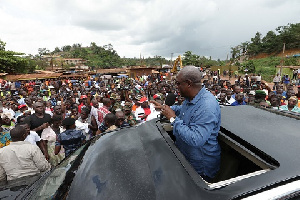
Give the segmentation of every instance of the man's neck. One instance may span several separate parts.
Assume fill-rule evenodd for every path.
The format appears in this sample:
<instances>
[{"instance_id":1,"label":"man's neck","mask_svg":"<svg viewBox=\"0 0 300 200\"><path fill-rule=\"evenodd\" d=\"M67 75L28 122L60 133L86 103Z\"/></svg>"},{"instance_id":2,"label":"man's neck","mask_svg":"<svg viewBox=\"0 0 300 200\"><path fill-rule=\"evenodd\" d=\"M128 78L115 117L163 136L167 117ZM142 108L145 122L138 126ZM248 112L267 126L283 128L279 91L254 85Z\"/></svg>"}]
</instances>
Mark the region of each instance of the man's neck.
<instances>
[{"instance_id":1,"label":"man's neck","mask_svg":"<svg viewBox=\"0 0 300 200\"><path fill-rule=\"evenodd\" d=\"M192 101L202 88L203 87L199 88L195 88L192 92L191 90L191 95L188 97L189 101Z\"/></svg>"},{"instance_id":2,"label":"man's neck","mask_svg":"<svg viewBox=\"0 0 300 200\"><path fill-rule=\"evenodd\" d=\"M44 117L44 114L46 113L36 113L35 111L35 115L38 117Z\"/></svg>"}]
</instances>

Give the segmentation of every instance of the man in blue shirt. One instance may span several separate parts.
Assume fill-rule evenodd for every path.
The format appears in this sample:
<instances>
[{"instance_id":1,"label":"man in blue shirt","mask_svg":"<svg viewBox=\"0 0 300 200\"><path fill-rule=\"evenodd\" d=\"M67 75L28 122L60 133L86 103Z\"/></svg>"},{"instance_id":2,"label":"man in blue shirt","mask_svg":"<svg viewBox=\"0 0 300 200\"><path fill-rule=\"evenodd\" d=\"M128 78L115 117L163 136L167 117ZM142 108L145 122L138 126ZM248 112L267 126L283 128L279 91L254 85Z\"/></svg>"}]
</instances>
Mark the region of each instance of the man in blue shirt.
<instances>
[{"instance_id":1,"label":"man in blue shirt","mask_svg":"<svg viewBox=\"0 0 300 200\"><path fill-rule=\"evenodd\" d=\"M235 97L236 101L231 104L231 106L235 106L246 105L246 102L244 100L244 94L242 93L237 93Z\"/></svg>"},{"instance_id":2,"label":"man in blue shirt","mask_svg":"<svg viewBox=\"0 0 300 200\"><path fill-rule=\"evenodd\" d=\"M66 128L66 130L57 136L57 140L55 144L55 155L56 155L60 152L61 146L61 145L64 147L65 151L65 157L67 157L69 155L84 143L86 137L83 134L81 130L76 130L75 121L75 119L73 118L66 118L63 120L63 124Z\"/></svg>"},{"instance_id":3,"label":"man in blue shirt","mask_svg":"<svg viewBox=\"0 0 300 200\"><path fill-rule=\"evenodd\" d=\"M153 102L156 106L162 109L162 114L166 116L170 121L173 126L173 133L176 138L176 145L186 158L200 175L206 180L209 181L214 178L220 167L220 158L221 150L217 138L220 127L221 119L220 107L214 96L201 85L201 73L198 68L191 66L186 66L177 74L176 81L181 96L185 97L185 100L182 105L170 107L166 105L163 106L158 103Z\"/></svg>"}]
</instances>

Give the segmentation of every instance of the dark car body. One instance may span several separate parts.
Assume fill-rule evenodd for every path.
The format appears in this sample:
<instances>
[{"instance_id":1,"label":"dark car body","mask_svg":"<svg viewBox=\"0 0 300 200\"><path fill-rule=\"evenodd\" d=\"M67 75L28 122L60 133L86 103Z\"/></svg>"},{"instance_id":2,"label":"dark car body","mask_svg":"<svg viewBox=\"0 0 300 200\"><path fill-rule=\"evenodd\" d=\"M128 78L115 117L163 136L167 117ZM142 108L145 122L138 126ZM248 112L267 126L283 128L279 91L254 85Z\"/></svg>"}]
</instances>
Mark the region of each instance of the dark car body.
<instances>
[{"instance_id":1,"label":"dark car body","mask_svg":"<svg viewBox=\"0 0 300 200\"><path fill-rule=\"evenodd\" d=\"M290 186L285 192L271 198L296 198L300 189L290 184L298 183L300 179L300 158L298 154L300 138L300 124L298 119L287 117L279 113L275 113L249 106L238 106L236 107L225 107L221 109L222 119L219 139L222 150L221 168L216 178L210 183L203 180L176 147L168 132L162 127L166 125L154 120L147 122L135 127L120 129L95 138L82 147L57 167L26 188L17 198L34 199L50 198L59 199L171 199L236 199L248 198L261 199L265 196L255 197L270 191L275 191L284 186Z\"/></svg>"}]
</instances>

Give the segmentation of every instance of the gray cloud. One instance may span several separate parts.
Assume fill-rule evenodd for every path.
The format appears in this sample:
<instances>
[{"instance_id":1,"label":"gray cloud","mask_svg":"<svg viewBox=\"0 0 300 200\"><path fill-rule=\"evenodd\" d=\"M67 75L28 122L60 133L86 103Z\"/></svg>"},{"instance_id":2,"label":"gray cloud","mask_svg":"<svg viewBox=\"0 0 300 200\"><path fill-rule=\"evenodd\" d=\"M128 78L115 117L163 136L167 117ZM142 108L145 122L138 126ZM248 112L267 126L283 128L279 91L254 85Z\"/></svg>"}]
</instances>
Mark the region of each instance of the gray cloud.
<instances>
[{"instance_id":1,"label":"gray cloud","mask_svg":"<svg viewBox=\"0 0 300 200\"><path fill-rule=\"evenodd\" d=\"M46 47L50 49L59 46L76 43L87 45L94 41L99 45L112 44L121 56L139 57L140 53L150 56L159 55L169 58L171 53L177 55L189 51L202 56L211 56L215 59L219 58L224 59L230 52L230 48L251 39L257 31L263 34L280 26L290 23L299 23L300 1L296 0L245 0L241 1L233 0L193 0L189 1L179 0L175 1L169 0L130 0L126 1L116 0L88 0L84 1L78 0L44 0L43 3L35 0L2 0L0 7L0 27L7 27L1 30L1 39L5 41L8 47L21 52L36 54L39 47Z\"/></svg>"}]
</instances>

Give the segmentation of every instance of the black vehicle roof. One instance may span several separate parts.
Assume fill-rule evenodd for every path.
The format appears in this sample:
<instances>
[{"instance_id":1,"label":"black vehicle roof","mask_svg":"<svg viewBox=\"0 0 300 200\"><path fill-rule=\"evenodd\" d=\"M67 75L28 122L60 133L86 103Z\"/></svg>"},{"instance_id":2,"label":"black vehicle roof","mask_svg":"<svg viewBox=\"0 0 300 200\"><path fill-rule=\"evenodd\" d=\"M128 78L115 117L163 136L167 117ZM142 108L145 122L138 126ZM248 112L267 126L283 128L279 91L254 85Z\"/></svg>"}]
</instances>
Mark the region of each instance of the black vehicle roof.
<instances>
[{"instance_id":1,"label":"black vehicle roof","mask_svg":"<svg viewBox=\"0 0 300 200\"><path fill-rule=\"evenodd\" d=\"M153 120L139 126L108 133L97 140L88 149L72 183L68 196L69 199L227 199L241 196L250 192L259 190L277 185L284 181L297 177L300 172L299 166L300 162L296 149L300 141L300 136L297 131L300 127L299 121L295 119L289 118L249 106L239 106L235 107L226 107L221 109L222 119L222 129L230 132L262 151L273 159L279 162L279 167L262 174L243 179L221 188L210 190L207 184L192 168L175 146L165 131L161 128L161 124Z\"/></svg>"},{"instance_id":2,"label":"black vehicle roof","mask_svg":"<svg viewBox=\"0 0 300 200\"><path fill-rule=\"evenodd\" d=\"M116 132L108 133L97 140L94 144L90 146L80 167L77 172L70 189L68 199L75 199L148 199L205 199L208 192L195 184L174 154L159 131L154 120L139 126L121 130Z\"/></svg>"},{"instance_id":3,"label":"black vehicle roof","mask_svg":"<svg viewBox=\"0 0 300 200\"><path fill-rule=\"evenodd\" d=\"M228 186L228 188L241 186L247 188L247 190L255 190L283 182L296 177L299 178L300 170L300 158L298 155L300 140L300 120L284 116L279 112L271 112L251 106L235 106L233 107L225 107L221 109L221 127L241 138L258 149L270 156L278 162L279 166L273 170L267 172L263 174L246 179ZM241 193L246 192L241 189Z\"/></svg>"}]
</instances>

